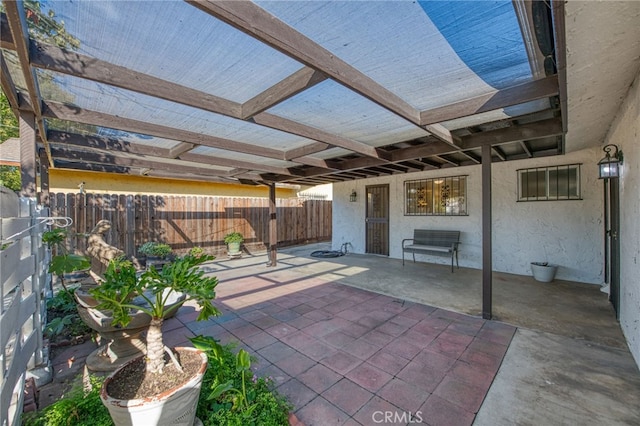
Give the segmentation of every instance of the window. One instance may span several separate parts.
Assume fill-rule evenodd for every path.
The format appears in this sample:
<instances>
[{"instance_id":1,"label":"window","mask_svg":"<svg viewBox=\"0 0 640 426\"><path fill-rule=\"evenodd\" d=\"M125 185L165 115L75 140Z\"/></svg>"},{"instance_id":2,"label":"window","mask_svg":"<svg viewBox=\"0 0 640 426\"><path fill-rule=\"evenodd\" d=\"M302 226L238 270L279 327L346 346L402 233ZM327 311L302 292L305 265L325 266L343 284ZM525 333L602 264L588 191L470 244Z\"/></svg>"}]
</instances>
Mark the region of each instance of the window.
<instances>
[{"instance_id":1,"label":"window","mask_svg":"<svg viewBox=\"0 0 640 426\"><path fill-rule=\"evenodd\" d=\"M570 200L581 199L580 182L580 164L573 164L571 165L566 165L547 167L524 169L518 170L518 201Z\"/></svg>"},{"instance_id":2,"label":"window","mask_svg":"<svg viewBox=\"0 0 640 426\"><path fill-rule=\"evenodd\" d=\"M466 186L467 176L456 176L451 177L405 181L405 215L443 215L448 216L467 215L466 192Z\"/></svg>"}]
</instances>

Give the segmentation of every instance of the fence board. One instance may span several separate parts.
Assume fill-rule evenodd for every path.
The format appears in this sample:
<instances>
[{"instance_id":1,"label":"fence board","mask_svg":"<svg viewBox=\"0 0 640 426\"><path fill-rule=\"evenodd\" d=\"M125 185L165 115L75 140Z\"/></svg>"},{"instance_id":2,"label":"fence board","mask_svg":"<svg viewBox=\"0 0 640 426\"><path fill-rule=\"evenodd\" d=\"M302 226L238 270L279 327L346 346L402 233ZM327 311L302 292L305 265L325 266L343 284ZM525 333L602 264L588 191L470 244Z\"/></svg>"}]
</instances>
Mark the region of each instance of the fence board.
<instances>
[{"instance_id":1,"label":"fence board","mask_svg":"<svg viewBox=\"0 0 640 426\"><path fill-rule=\"evenodd\" d=\"M105 241L124 250L127 256L135 256L140 245L147 241L159 241L169 243L176 252L181 254L196 245L213 254L219 254L226 249L222 238L231 231L240 231L245 236L245 245L253 250L266 248L269 237L269 217L268 198L258 198L139 195L135 196L88 194L83 202L72 194L65 198L63 194L52 194L52 215L66 215L78 218L71 233L88 233L101 218L111 220L112 228L105 236ZM293 199L277 199L278 246L284 246L310 242L331 240L331 202L323 200L303 200ZM82 202L85 219L81 220L76 211ZM85 248L85 241L74 241L72 247ZM77 235L78 240L85 238Z\"/></svg>"}]
</instances>

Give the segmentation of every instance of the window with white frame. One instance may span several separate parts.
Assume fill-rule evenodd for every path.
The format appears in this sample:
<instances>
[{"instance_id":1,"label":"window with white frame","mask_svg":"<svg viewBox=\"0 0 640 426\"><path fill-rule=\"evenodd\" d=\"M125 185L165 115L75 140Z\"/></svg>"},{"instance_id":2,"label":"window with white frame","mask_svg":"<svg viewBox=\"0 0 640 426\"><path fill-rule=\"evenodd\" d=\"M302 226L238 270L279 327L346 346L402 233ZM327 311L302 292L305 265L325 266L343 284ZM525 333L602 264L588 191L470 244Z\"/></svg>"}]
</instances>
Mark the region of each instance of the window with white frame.
<instances>
[{"instance_id":1,"label":"window with white frame","mask_svg":"<svg viewBox=\"0 0 640 426\"><path fill-rule=\"evenodd\" d=\"M517 170L518 176L518 201L536 201L559 200L577 200L581 199L580 175L580 164L564 165L523 169Z\"/></svg>"},{"instance_id":2,"label":"window with white frame","mask_svg":"<svg viewBox=\"0 0 640 426\"><path fill-rule=\"evenodd\" d=\"M437 215L452 216L467 215L467 203L466 190L467 176L454 176L448 177L405 181L405 215L413 215L420 216Z\"/></svg>"}]
</instances>

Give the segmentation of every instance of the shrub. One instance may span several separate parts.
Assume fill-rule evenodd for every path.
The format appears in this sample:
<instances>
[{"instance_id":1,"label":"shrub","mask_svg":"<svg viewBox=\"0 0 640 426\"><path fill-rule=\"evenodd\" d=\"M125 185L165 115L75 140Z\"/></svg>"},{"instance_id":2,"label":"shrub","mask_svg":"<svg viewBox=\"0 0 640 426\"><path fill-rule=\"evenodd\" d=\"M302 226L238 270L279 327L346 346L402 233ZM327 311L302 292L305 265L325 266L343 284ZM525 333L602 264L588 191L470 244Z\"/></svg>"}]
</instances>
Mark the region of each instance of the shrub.
<instances>
[{"instance_id":1,"label":"shrub","mask_svg":"<svg viewBox=\"0 0 640 426\"><path fill-rule=\"evenodd\" d=\"M107 409L102 403L100 399L100 389L104 379L96 376L89 376L89 390L83 389L82 383L76 383L64 398L57 401L53 404L41 410L23 415L22 421L25 426L66 426L70 425L79 426L111 426L113 423Z\"/></svg>"},{"instance_id":2,"label":"shrub","mask_svg":"<svg viewBox=\"0 0 640 426\"><path fill-rule=\"evenodd\" d=\"M165 257L172 253L172 249L170 245L164 243L154 242L147 242L140 246L138 251L146 256Z\"/></svg>"}]
</instances>

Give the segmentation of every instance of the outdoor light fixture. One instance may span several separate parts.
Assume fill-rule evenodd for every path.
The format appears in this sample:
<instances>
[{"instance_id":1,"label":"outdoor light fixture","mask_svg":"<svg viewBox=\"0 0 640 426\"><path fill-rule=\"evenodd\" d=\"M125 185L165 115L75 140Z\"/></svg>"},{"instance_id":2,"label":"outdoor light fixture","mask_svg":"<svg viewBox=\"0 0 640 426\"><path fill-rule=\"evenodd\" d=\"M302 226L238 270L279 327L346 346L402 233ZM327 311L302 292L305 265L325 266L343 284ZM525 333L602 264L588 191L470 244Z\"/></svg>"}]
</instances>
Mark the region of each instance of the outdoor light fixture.
<instances>
[{"instance_id":1,"label":"outdoor light fixture","mask_svg":"<svg viewBox=\"0 0 640 426\"><path fill-rule=\"evenodd\" d=\"M623 154L621 150L619 150L617 146L613 144L609 144L604 147L603 150L607 155L598 162L599 172L599 179L618 178L620 175L620 167L623 162ZM615 149L613 154L610 152Z\"/></svg>"},{"instance_id":2,"label":"outdoor light fixture","mask_svg":"<svg viewBox=\"0 0 640 426\"><path fill-rule=\"evenodd\" d=\"M357 200L357 194L355 190L355 189L351 191L350 198L350 202L356 202Z\"/></svg>"}]
</instances>

